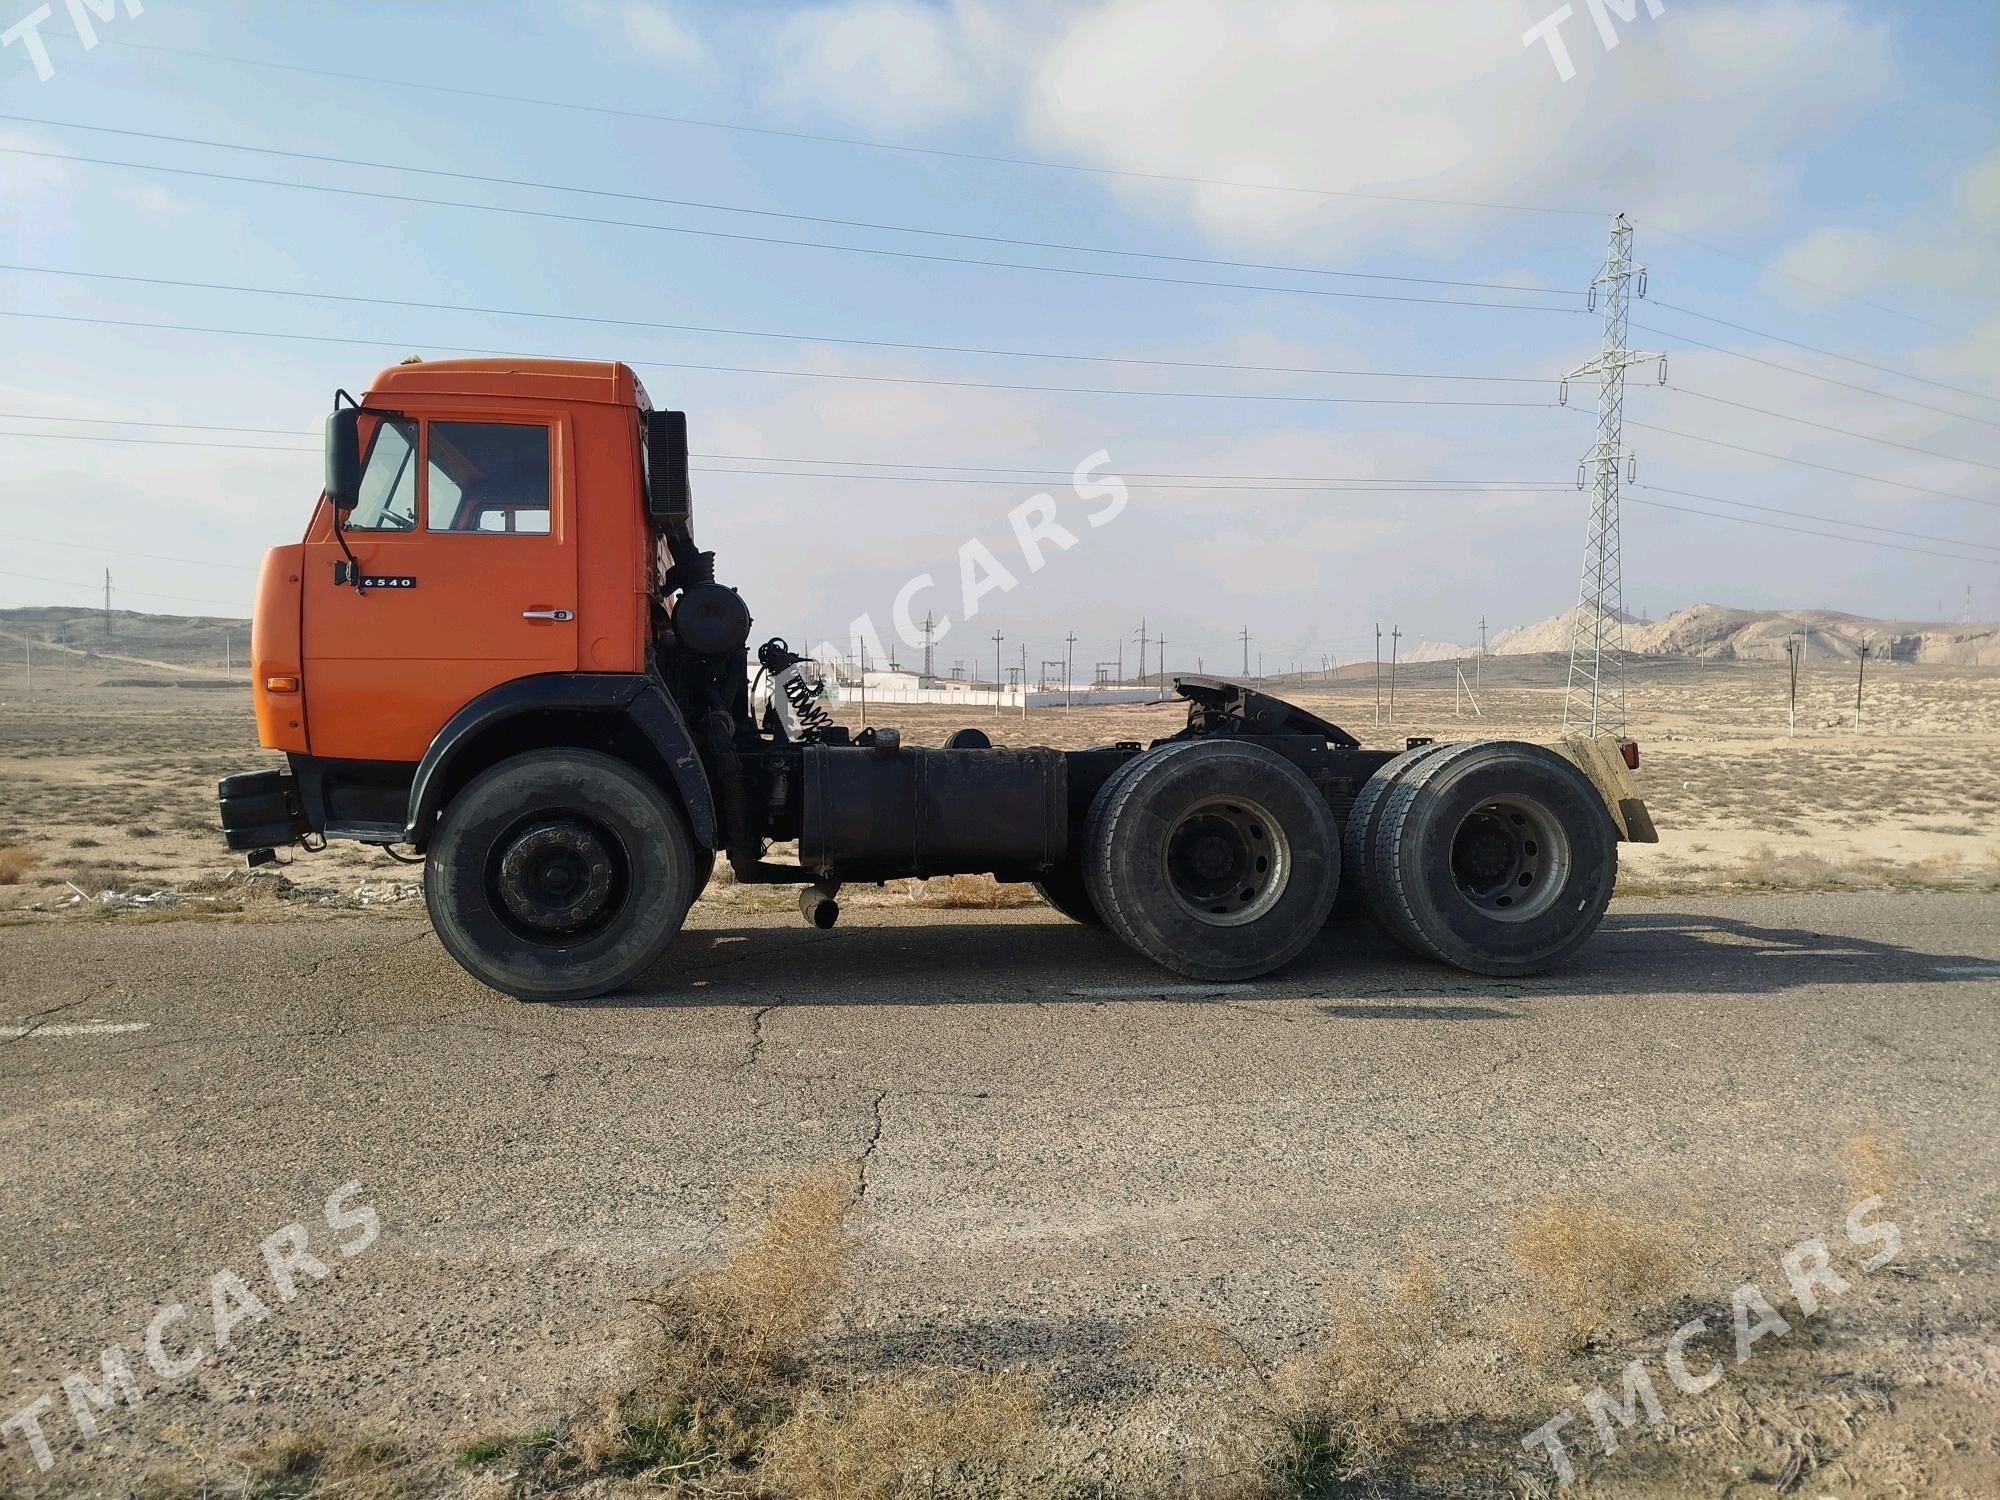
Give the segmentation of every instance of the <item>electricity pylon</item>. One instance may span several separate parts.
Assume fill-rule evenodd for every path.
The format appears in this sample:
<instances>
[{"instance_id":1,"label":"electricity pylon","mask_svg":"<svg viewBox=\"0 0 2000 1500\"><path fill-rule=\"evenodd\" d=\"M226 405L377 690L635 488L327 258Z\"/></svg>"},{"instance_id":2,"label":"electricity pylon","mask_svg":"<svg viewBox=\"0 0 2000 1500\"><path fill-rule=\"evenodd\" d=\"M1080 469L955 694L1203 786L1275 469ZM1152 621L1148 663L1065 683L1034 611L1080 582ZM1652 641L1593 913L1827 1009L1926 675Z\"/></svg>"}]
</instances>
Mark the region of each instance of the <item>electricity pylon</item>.
<instances>
[{"instance_id":1,"label":"electricity pylon","mask_svg":"<svg viewBox=\"0 0 2000 1500\"><path fill-rule=\"evenodd\" d=\"M1601 301L1604 321L1602 353L1564 378L1564 398L1568 382L1592 375L1599 379L1597 438L1579 468L1579 488L1589 484L1592 494L1577 612L1573 618L1563 723L1566 734L1621 735L1625 727L1620 492L1621 470L1635 461L1623 447L1622 424L1626 370L1633 365L1659 360L1664 381L1665 355L1631 351L1626 345L1632 284L1643 299L1647 272L1632 261L1633 227L1622 213L1614 217L1606 259L1590 290L1590 306L1594 311Z\"/></svg>"}]
</instances>

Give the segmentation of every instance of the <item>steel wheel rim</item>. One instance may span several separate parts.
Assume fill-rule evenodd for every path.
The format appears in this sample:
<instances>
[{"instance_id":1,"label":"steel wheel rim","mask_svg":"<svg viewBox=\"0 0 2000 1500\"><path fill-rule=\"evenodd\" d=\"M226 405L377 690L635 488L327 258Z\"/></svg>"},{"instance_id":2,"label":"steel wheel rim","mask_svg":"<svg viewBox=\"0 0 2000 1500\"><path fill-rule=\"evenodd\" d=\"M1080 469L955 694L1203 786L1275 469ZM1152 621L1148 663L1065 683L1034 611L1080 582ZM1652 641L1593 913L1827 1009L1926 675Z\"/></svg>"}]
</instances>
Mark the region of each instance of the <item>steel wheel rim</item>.
<instances>
[{"instance_id":1,"label":"steel wheel rim","mask_svg":"<svg viewBox=\"0 0 2000 1500\"><path fill-rule=\"evenodd\" d=\"M1543 916L1559 900L1573 860L1570 841L1560 821L1541 803L1527 796L1507 795L1486 800L1467 814L1453 833L1450 862L1455 887L1466 902L1494 920L1517 923Z\"/></svg>"},{"instance_id":2,"label":"steel wheel rim","mask_svg":"<svg viewBox=\"0 0 2000 1500\"><path fill-rule=\"evenodd\" d=\"M1291 848L1280 823L1262 804L1242 796L1225 795L1205 798L1183 810L1166 831L1160 850L1166 886L1181 909L1204 924L1223 927L1244 926L1268 914L1282 898L1292 872Z\"/></svg>"},{"instance_id":3,"label":"steel wheel rim","mask_svg":"<svg viewBox=\"0 0 2000 1500\"><path fill-rule=\"evenodd\" d=\"M526 819L495 844L488 875L494 909L517 935L537 944L569 945L596 932L615 919L624 904L630 880L622 845L613 833L595 821L564 810Z\"/></svg>"}]
</instances>

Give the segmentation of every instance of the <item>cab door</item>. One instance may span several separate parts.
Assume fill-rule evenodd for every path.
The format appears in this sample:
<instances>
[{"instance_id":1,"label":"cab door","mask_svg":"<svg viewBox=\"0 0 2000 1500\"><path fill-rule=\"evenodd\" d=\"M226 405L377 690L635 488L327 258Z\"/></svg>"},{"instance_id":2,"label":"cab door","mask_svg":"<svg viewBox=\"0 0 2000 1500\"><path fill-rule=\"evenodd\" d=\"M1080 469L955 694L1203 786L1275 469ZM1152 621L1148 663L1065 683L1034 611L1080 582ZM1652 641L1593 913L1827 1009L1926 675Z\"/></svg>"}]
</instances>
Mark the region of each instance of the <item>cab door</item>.
<instances>
[{"instance_id":1,"label":"cab door","mask_svg":"<svg viewBox=\"0 0 2000 1500\"><path fill-rule=\"evenodd\" d=\"M310 753L318 758L416 762L444 723L466 703L493 687L524 676L576 670L578 658L578 569L570 423L564 415L439 415L380 419L367 443L360 496L337 538L323 516L306 545L303 610L304 680ZM359 585L339 579L350 575L342 539L358 564Z\"/></svg>"}]
</instances>

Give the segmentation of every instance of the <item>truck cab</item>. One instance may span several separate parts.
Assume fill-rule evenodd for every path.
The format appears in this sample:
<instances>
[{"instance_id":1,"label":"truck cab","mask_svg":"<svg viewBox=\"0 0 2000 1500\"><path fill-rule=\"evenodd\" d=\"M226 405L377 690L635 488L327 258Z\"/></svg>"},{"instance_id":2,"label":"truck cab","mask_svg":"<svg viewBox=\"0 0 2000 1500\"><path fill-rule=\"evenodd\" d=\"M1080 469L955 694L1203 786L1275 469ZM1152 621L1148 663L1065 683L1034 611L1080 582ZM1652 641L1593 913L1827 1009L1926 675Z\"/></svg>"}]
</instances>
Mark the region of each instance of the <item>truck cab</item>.
<instances>
[{"instance_id":1,"label":"truck cab","mask_svg":"<svg viewBox=\"0 0 2000 1500\"><path fill-rule=\"evenodd\" d=\"M347 837L422 858L426 904L444 947L477 978L524 999L572 999L626 986L661 958L721 855L739 881L799 884L806 919L831 926L842 882L977 872L1034 883L1055 908L1194 978L1244 979L1293 959L1339 906L1362 906L1424 953L1487 972L1528 973L1572 951L1601 917L1625 824L1584 769L1538 746L1502 744L1370 751L1333 723L1238 683L1183 677L1188 727L1150 746L995 749L974 729L937 748L909 746L890 728L851 733L831 718L825 675L778 638L750 650L752 611L695 543L685 415L655 409L631 368L617 362L482 359L405 363L382 372L358 401L340 392L327 422L326 481L300 540L265 555L252 627L252 671L260 743L286 754L290 768L226 777L219 789L224 836L255 865L283 846ZM1411 835L1414 819L1430 832L1413 869L1438 889L1412 898L1385 859ZM771 845L796 843L796 861L770 858Z\"/></svg>"}]
</instances>

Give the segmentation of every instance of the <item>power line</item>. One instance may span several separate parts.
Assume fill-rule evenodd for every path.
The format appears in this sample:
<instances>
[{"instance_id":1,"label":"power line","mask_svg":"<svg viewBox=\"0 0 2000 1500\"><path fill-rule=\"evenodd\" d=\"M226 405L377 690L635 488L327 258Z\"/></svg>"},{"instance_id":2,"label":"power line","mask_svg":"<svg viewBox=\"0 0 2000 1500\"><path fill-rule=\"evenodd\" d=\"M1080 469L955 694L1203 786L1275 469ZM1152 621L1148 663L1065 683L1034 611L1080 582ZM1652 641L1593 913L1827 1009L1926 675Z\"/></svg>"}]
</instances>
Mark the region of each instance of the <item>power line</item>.
<instances>
[{"instance_id":1,"label":"power line","mask_svg":"<svg viewBox=\"0 0 2000 1500\"><path fill-rule=\"evenodd\" d=\"M1657 493L1727 505L1777 515L1870 531L1885 535L1938 542L1949 545L2000 552L2000 544L1963 539L1881 526L1813 513L1805 512L1633 481L1636 486Z\"/></svg>"},{"instance_id":2,"label":"power line","mask_svg":"<svg viewBox=\"0 0 2000 1500\"><path fill-rule=\"evenodd\" d=\"M1548 215L1598 217L1596 210L1341 190L1116 168L1052 159L1009 156L683 116L379 76L104 37L103 43L181 57L512 104L890 152L1105 177L1274 192L1305 196ZM43 35L74 41L73 34L52 30Z\"/></svg>"},{"instance_id":3,"label":"power line","mask_svg":"<svg viewBox=\"0 0 2000 1500\"><path fill-rule=\"evenodd\" d=\"M1122 478L1210 481L1237 481L1311 486L1357 484L1431 486L1485 490L1523 489L1531 492L1570 489L1570 480L1469 479L1440 477L1408 478L1372 476L1258 475L1119 469ZM831 458L691 451L690 457L721 462L801 464L883 470L949 470L957 473L1013 475L1000 483L1070 482L1074 471L1020 466L921 464L874 460L857 461ZM313 436L305 429L76 417L40 413L0 411L0 419L147 427L172 430L264 433L287 436ZM751 472L701 468L698 472ZM318 448L270 450L318 452Z\"/></svg>"},{"instance_id":4,"label":"power line","mask_svg":"<svg viewBox=\"0 0 2000 1500\"><path fill-rule=\"evenodd\" d=\"M1759 521L1749 517L1735 516L1701 510L1632 496L1632 503L1643 506L1738 523L1878 548L2000 567L2000 558L1968 557L1961 553L1951 553L1817 531L1773 522Z\"/></svg>"},{"instance_id":5,"label":"power line","mask_svg":"<svg viewBox=\"0 0 2000 1500\"><path fill-rule=\"evenodd\" d=\"M1547 377L1470 375L1459 373L1353 370L1095 355L813 335L777 330L755 330L408 299L342 294L249 285L0 263L0 271L368 306L377 306L670 332L682 332L850 346L1002 357L1251 373L1551 385Z\"/></svg>"},{"instance_id":6,"label":"power line","mask_svg":"<svg viewBox=\"0 0 2000 1500\"><path fill-rule=\"evenodd\" d=\"M48 584L90 592L95 597L100 593L103 586L99 583L86 583L75 580L52 579L43 576L0 570L0 576ZM120 587L120 592L140 597L169 600L175 602L189 602L210 605L223 605L225 601Z\"/></svg>"},{"instance_id":7,"label":"power line","mask_svg":"<svg viewBox=\"0 0 2000 1500\"><path fill-rule=\"evenodd\" d=\"M1716 439L1631 420L1628 425L1748 455L1937 497L1983 506L2000 508L2000 501L1958 494L1816 463L1806 460L1741 446Z\"/></svg>"},{"instance_id":8,"label":"power line","mask_svg":"<svg viewBox=\"0 0 2000 1500\"><path fill-rule=\"evenodd\" d=\"M1871 370L1990 402L2000 405L2000 398L1977 391L1909 373L1889 366L1874 363L1740 324L1655 300L1652 305L1668 311L1755 336Z\"/></svg>"},{"instance_id":9,"label":"power line","mask_svg":"<svg viewBox=\"0 0 2000 1500\"><path fill-rule=\"evenodd\" d=\"M846 228L926 236L1026 248L1248 270L1567 297L1580 296L1577 292L1520 284L1369 273L1332 268L1257 262L947 230L903 224L849 219L637 193L313 153L199 138L0 113L0 120L362 169L400 172L483 184L605 198L614 200Z\"/></svg>"},{"instance_id":10,"label":"power line","mask_svg":"<svg viewBox=\"0 0 2000 1500\"><path fill-rule=\"evenodd\" d=\"M916 464L874 460L868 461L694 452L690 456L721 461L750 461L776 463L803 463L883 469L941 469L972 473L1028 475L1067 482L1072 476L1070 470L1038 469L1027 466L983 466L940 464ZM1131 470L1120 468L1119 473L1126 478L1209 480L1242 480L1283 483L1341 483L1350 481L1326 476L1221 474ZM1572 481L1454 479L1450 478L1399 479L1380 476L1357 476L1350 482L1457 485L1487 489L1527 486L1538 490L1552 484L1559 488L1572 488Z\"/></svg>"},{"instance_id":11,"label":"power line","mask_svg":"<svg viewBox=\"0 0 2000 1500\"><path fill-rule=\"evenodd\" d=\"M1422 297L1400 294L1223 281L1096 268L1057 266L881 247L848 245L822 241L618 219L517 206L500 205L315 183L310 183L37 150L0 145L5 154L248 185L254 185L400 204L460 209L472 212L755 244L811 249L912 261L1087 278L1364 301L1558 313L1582 311L1539 304Z\"/></svg>"},{"instance_id":12,"label":"power line","mask_svg":"<svg viewBox=\"0 0 2000 1500\"><path fill-rule=\"evenodd\" d=\"M253 433L296 437L312 435L304 429L146 421L142 419L119 418L115 419L21 412L0 412L0 420L31 420L95 425L130 426L192 431Z\"/></svg>"},{"instance_id":13,"label":"power line","mask_svg":"<svg viewBox=\"0 0 2000 1500\"><path fill-rule=\"evenodd\" d=\"M1849 427L1841 427L1716 396L1670 384L1666 388L1678 394L1747 412L1793 423L1844 437L1867 441L1919 455L1999 472L2000 465L1899 442L1859 431Z\"/></svg>"},{"instance_id":14,"label":"power line","mask_svg":"<svg viewBox=\"0 0 2000 1500\"><path fill-rule=\"evenodd\" d=\"M324 451L318 448L226 443L199 440L187 441L172 439L94 434L0 431L0 437L26 438L43 440L180 447L274 453L315 453Z\"/></svg>"},{"instance_id":15,"label":"power line","mask_svg":"<svg viewBox=\"0 0 2000 1500\"><path fill-rule=\"evenodd\" d=\"M247 565L233 564L207 559L198 559L159 554L155 552L101 547L94 544L80 544L14 534L0 533L6 539L18 543L109 555L144 558L153 561L172 562L242 572L257 572L256 568Z\"/></svg>"},{"instance_id":16,"label":"power line","mask_svg":"<svg viewBox=\"0 0 2000 1500\"><path fill-rule=\"evenodd\" d=\"M1275 486L1250 484L1127 484L1129 489L1197 491L1203 493L1257 493L1446 494L1492 492L1514 494L1563 492L1571 487L1567 482L1551 482L1530 489L1474 482L1448 485L1432 481L1374 482L1360 478L1319 483ZM1049 481L1032 479L997 479L948 475L885 474L787 469L721 468L705 465L690 465L691 472L756 477L840 479L885 482L944 484L970 484L1016 488ZM286 447L96 434L16 432L0 429L0 437L281 453L320 454L321 447Z\"/></svg>"},{"instance_id":17,"label":"power line","mask_svg":"<svg viewBox=\"0 0 2000 1500\"><path fill-rule=\"evenodd\" d=\"M1457 407L1514 409L1563 410L1553 403L1415 398L1356 398L1296 394L1141 390L1125 388L1073 387L1027 383L978 381L805 370L788 370L689 362L632 360L633 367L922 386L1050 393L1234 401L1263 401L1296 404ZM411 342L165 323L0 309L0 316L111 327L409 349ZM429 348L446 352L512 358L556 357L487 347L427 344Z\"/></svg>"},{"instance_id":18,"label":"power line","mask_svg":"<svg viewBox=\"0 0 2000 1500\"><path fill-rule=\"evenodd\" d=\"M1796 274L1776 266L1704 241L1693 236L1652 223L1642 226L1654 232L1667 235L1708 253L1733 260L1757 270L1782 277L1796 283L1870 309L1949 333L1961 334L1960 328L1899 309Z\"/></svg>"},{"instance_id":19,"label":"power line","mask_svg":"<svg viewBox=\"0 0 2000 1500\"><path fill-rule=\"evenodd\" d=\"M1996 545L1897 529L1696 493L1663 486L1640 484L1636 487L1656 493L1669 494L1801 519L1817 520L1829 525L1845 526L1893 536L1936 541L1954 546L2000 551ZM1375 493L1411 493L1447 495L1493 491L1497 486L1520 481L1400 481L1369 485L1363 480L1332 480L1325 483L1336 488L1302 485L1288 487L1305 492L1370 494ZM129 551L8 534L6 539L23 543L114 555L143 557L152 560L220 568L236 571L256 571L248 566L146 552ZM852 474L824 474L772 472L766 477L800 477L843 478L878 481L923 482L925 476L858 473ZM122 439L94 434L63 435L0 432L0 437L51 437L70 436L82 441L107 441L162 442L167 440ZM1635 499L1634 502L1718 519L1743 521L1747 524L1760 524L1743 517L1695 510ZM1269 491L1253 486L1205 485L1193 487L1204 491L1264 493ZM938 479L932 482L974 483L1006 485L1033 482L1025 480ZM1868 540L1797 528L1781 528L1833 540L1862 541ZM762 471L716 469L693 465L693 472L758 475ZM191 602L215 603L219 601L164 594L145 595ZM319 453L318 448L280 449L252 449L252 451ZM193 442L175 446L228 448L236 445ZM1564 490L1574 487L1566 481L1539 487L1551 491ZM1162 489L1190 488L1186 486L1160 485L1132 485L1131 488ZM1935 556L1953 557L1959 555L1912 548L1899 548ZM35 582L66 583L70 581L36 578ZM35 575L7 573L0 576L31 578ZM823 460L771 460L794 462L827 462ZM127 590L137 596L147 591ZM144 425L161 426L175 425L155 423ZM1973 561L1989 561L1974 557Z\"/></svg>"},{"instance_id":20,"label":"power line","mask_svg":"<svg viewBox=\"0 0 2000 1500\"><path fill-rule=\"evenodd\" d=\"M1633 322L1632 329L1677 341L1681 345L1712 352L1828 385L1965 421L2000 428L2000 420L1985 418L1920 401L1912 398L1841 380L1816 372L1694 339L1683 333L1666 331Z\"/></svg>"}]
</instances>

